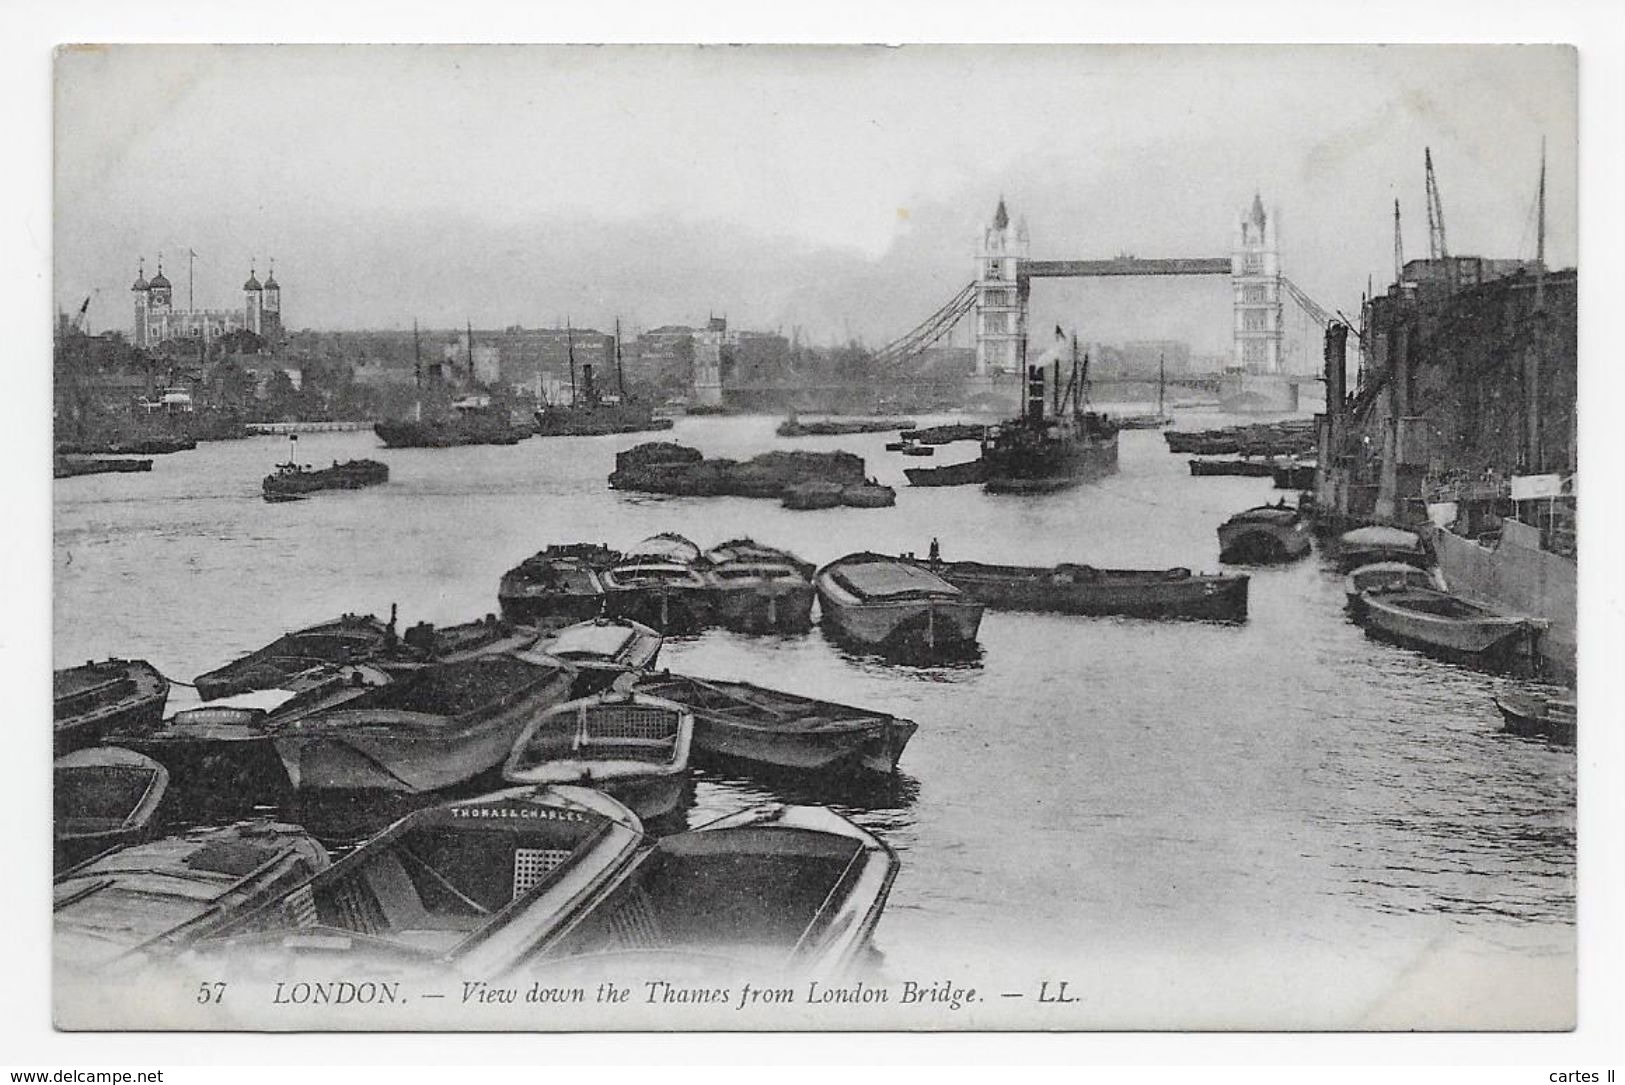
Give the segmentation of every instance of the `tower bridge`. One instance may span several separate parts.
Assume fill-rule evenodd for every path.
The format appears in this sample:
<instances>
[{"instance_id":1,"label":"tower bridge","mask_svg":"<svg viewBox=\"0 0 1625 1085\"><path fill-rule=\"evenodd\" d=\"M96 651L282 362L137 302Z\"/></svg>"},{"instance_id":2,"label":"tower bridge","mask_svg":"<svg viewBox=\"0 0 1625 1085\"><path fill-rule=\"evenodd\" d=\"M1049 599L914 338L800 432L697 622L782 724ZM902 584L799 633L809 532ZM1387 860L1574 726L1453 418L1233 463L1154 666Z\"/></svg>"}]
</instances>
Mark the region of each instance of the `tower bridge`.
<instances>
[{"instance_id":1,"label":"tower bridge","mask_svg":"<svg viewBox=\"0 0 1625 1085\"><path fill-rule=\"evenodd\" d=\"M1227 369L1238 390L1251 385L1253 395L1276 386L1286 395L1276 397L1280 406L1296 407L1296 385L1315 379L1284 372L1284 304L1289 299L1323 327L1332 317L1282 274L1276 225L1256 193L1251 207L1237 219L1230 255L1154 259L1126 256L1097 260L1032 260L1029 230L1023 218L1012 225L1003 197L984 232L974 280L926 320L876 353L879 364L899 367L948 334L967 315L973 321L976 377L989 381L1002 374L1021 374L1026 370L1030 300L1034 279L1162 276L1226 276L1231 280L1233 356Z\"/></svg>"}]
</instances>

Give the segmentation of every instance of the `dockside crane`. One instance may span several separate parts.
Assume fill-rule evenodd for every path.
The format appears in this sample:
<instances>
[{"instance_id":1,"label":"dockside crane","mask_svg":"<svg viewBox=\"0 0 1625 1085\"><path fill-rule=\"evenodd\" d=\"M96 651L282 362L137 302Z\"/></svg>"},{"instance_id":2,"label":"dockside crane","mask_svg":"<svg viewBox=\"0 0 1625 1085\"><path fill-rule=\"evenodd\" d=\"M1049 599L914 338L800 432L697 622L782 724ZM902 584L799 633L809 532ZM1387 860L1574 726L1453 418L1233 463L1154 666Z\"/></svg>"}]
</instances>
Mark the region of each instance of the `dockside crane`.
<instances>
[{"instance_id":1,"label":"dockside crane","mask_svg":"<svg viewBox=\"0 0 1625 1085\"><path fill-rule=\"evenodd\" d=\"M1447 281L1451 290L1455 290L1456 282L1455 268L1449 256L1441 197L1431 156L1431 148L1425 148L1425 183L1429 230L1429 259L1444 261Z\"/></svg>"},{"instance_id":2,"label":"dockside crane","mask_svg":"<svg viewBox=\"0 0 1625 1085\"><path fill-rule=\"evenodd\" d=\"M1393 232L1393 264L1394 284L1403 285L1404 256L1403 251L1400 204L1397 197L1394 201Z\"/></svg>"}]
</instances>

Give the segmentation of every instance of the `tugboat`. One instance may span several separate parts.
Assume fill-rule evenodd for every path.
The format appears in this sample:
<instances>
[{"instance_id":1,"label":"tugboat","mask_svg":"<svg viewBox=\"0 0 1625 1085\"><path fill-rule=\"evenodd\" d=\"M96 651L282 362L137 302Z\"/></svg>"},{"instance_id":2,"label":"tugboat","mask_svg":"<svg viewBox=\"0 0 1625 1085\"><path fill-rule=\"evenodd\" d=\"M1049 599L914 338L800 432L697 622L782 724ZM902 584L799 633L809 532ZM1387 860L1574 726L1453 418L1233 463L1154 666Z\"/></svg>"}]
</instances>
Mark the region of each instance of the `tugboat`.
<instances>
[{"instance_id":1,"label":"tugboat","mask_svg":"<svg viewBox=\"0 0 1625 1085\"><path fill-rule=\"evenodd\" d=\"M335 489L357 489L387 482L389 477L388 465L371 459L350 460L340 464L336 459L330 468L315 469L295 462L292 451L297 445L297 434L290 434L290 462L278 464L273 474L266 476L261 484L265 499L273 502L322 490Z\"/></svg>"},{"instance_id":2,"label":"tugboat","mask_svg":"<svg viewBox=\"0 0 1625 1085\"><path fill-rule=\"evenodd\" d=\"M1053 405L1046 415L1045 375L1043 362L1028 367L1026 406L1021 417L991 428L983 443L984 491L991 493L1042 493L1060 490L1117 471L1118 425L1105 416L1085 409L1087 381L1087 357L1078 362L1076 336L1071 340L1072 371L1064 392L1060 386L1060 352L1067 342L1057 326L1053 375Z\"/></svg>"},{"instance_id":3,"label":"tugboat","mask_svg":"<svg viewBox=\"0 0 1625 1085\"><path fill-rule=\"evenodd\" d=\"M576 364L573 351L573 335L567 323L567 349L570 365L572 401L569 405L547 405L535 413L537 436L591 436L671 429L675 422L669 418L656 418L650 406L627 399L621 365L620 327L617 319L614 338L618 396L610 397L600 395L595 385L592 364L583 362L581 370L582 378L579 398L576 385Z\"/></svg>"}]
</instances>

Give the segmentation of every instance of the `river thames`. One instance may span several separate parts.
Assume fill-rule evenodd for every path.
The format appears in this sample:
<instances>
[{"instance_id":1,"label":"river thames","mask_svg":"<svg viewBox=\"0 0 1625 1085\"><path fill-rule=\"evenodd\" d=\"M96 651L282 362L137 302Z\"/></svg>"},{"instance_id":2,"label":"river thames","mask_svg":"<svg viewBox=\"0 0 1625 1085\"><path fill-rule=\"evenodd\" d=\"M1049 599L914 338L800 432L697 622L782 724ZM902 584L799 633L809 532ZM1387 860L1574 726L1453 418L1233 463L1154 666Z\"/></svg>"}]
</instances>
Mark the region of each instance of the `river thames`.
<instances>
[{"instance_id":1,"label":"river thames","mask_svg":"<svg viewBox=\"0 0 1625 1085\"><path fill-rule=\"evenodd\" d=\"M1492 696L1509 681L1369 640L1344 616L1343 578L1316 554L1291 566L1251 570L1250 620L1240 626L988 612L978 659L937 668L848 654L821 633L761 638L716 630L666 641L660 664L685 673L740 679L885 710L920 723L893 782L836 797L701 773L688 825L772 799L827 803L884 837L904 863L874 940L887 976L941 981L991 966L1045 968L1085 1000L1080 1016L1038 1027L1337 1027L1563 1022L1574 1010L1575 764L1574 753L1502 734ZM297 445L304 463L367 456L390 465L387 485L281 505L262 502L259 481L287 451L283 437L214 443L155 460L151 474L90 476L55 483L55 654L58 667L112 655L147 658L169 677L188 680L287 631L352 610L448 624L494 612L500 574L546 544L598 540L620 549L659 531L682 532L704 547L745 534L820 564L853 550L924 553L935 537L946 559L1219 570L1215 527L1234 511L1278 497L1267 478L1192 478L1155 430L1122 433L1119 474L1059 495L989 496L976 487L910 490L884 434L780 440L770 417L682 418L670 434L529 440L513 446L386 451L370 432L303 435ZM773 448L846 449L864 456L874 477L899 489L895 508L793 512L766 500L635 496L606 488L615 452L645 439L673 440L737 459ZM1181 428L1210 428L1240 419L1187 411ZM341 849L373 825L317 832ZM975 455L962 443L938 450L937 463ZM171 710L196 697L177 687Z\"/></svg>"}]
</instances>

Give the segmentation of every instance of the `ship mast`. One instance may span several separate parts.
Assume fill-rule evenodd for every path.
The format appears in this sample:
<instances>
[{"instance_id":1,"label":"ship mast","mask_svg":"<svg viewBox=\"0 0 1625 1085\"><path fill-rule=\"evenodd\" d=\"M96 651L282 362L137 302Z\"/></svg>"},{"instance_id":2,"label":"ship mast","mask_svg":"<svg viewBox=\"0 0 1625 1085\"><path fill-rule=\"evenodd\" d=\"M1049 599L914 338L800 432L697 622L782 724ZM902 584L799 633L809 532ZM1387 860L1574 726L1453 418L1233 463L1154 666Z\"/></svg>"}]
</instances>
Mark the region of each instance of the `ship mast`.
<instances>
[{"instance_id":1,"label":"ship mast","mask_svg":"<svg viewBox=\"0 0 1625 1085\"><path fill-rule=\"evenodd\" d=\"M1164 415L1165 395L1165 354L1159 351L1159 371L1157 416L1160 420Z\"/></svg>"},{"instance_id":2,"label":"ship mast","mask_svg":"<svg viewBox=\"0 0 1625 1085\"><path fill-rule=\"evenodd\" d=\"M414 357L414 378L417 391L414 407L414 421L422 421L422 369L418 320L414 317L413 335Z\"/></svg>"},{"instance_id":3,"label":"ship mast","mask_svg":"<svg viewBox=\"0 0 1625 1085\"><path fill-rule=\"evenodd\" d=\"M576 406L577 393L575 360L573 352L573 333L568 316L566 321L567 341L567 353L570 371L571 391L571 407Z\"/></svg>"},{"instance_id":4,"label":"ship mast","mask_svg":"<svg viewBox=\"0 0 1625 1085\"><path fill-rule=\"evenodd\" d=\"M1546 183L1545 142L1543 137L1537 200L1537 250L1536 257L1534 310L1532 316L1532 345L1526 360L1526 425L1528 448L1526 469L1532 473L1539 473L1543 465L1541 442L1540 395L1540 369L1544 353L1545 311L1545 207Z\"/></svg>"},{"instance_id":5,"label":"ship mast","mask_svg":"<svg viewBox=\"0 0 1625 1085\"><path fill-rule=\"evenodd\" d=\"M624 375L622 367L621 332L618 315L615 320L615 360L617 379L617 390L624 403L626 397L626 392L624 382Z\"/></svg>"}]
</instances>

